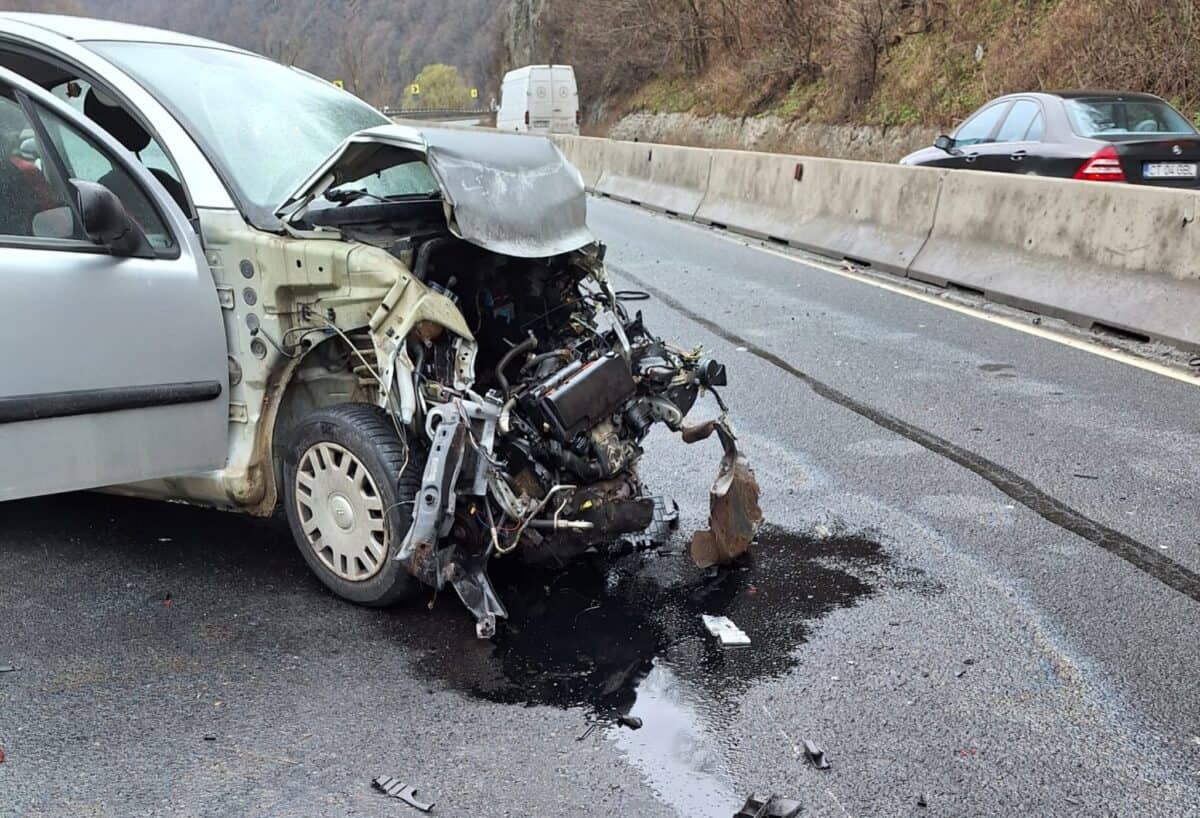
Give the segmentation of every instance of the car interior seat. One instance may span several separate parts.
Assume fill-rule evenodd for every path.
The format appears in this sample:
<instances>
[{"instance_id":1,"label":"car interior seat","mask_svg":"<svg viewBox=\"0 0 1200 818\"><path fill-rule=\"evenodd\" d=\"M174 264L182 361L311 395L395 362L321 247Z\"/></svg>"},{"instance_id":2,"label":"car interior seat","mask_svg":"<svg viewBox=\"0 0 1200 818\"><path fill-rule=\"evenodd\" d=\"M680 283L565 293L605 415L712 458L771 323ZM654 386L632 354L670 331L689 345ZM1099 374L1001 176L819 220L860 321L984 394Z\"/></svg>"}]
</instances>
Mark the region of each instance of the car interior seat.
<instances>
[{"instance_id":1,"label":"car interior seat","mask_svg":"<svg viewBox=\"0 0 1200 818\"><path fill-rule=\"evenodd\" d=\"M136 156L149 145L151 140L150 134L122 107L106 103L94 89L89 89L84 99L84 112L86 116L105 130ZM181 184L162 169L156 168L147 168L163 186L185 213L189 212L186 195ZM130 180L116 168L97 181L111 190L124 202L132 201L121 194L127 191Z\"/></svg>"}]
</instances>

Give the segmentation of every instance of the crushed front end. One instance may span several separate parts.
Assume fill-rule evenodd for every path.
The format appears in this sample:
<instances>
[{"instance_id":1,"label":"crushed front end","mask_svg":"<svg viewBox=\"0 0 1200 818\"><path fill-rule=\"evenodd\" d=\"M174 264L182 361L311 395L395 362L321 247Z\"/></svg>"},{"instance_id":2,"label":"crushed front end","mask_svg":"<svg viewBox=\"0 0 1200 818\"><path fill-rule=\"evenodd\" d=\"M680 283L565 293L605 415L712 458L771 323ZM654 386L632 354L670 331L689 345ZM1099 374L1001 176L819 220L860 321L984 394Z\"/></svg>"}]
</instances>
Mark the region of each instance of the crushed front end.
<instances>
[{"instance_id":1,"label":"crushed front end","mask_svg":"<svg viewBox=\"0 0 1200 818\"><path fill-rule=\"evenodd\" d=\"M488 637L507 612L488 581L486 567L490 559L507 558L529 562L566 561L593 547L604 547L647 530L664 510L637 475L643 440L656 422L678 432L702 389L714 392L726 383L724 367L696 350L682 350L654 336L611 288L603 269L603 246L594 244L579 251L540 260L502 258L465 246L443 248L425 283L458 305L474 337L471 341L432 324L415 327L392 357L410 362L416 409L409 424L424 433L413 437L426 460L421 488L414 500L411 527L396 554L421 581L437 589L449 583L476 618L479 636ZM744 550L750 538L723 537L716 524L705 540L722 537L721 546L705 545L708 565L731 558ZM759 523L756 488L738 495L737 519ZM724 415L707 429L718 428L731 463L738 458ZM464 360L473 363L474 378L463 371ZM747 468L739 479L754 481Z\"/></svg>"},{"instance_id":2,"label":"crushed front end","mask_svg":"<svg viewBox=\"0 0 1200 818\"><path fill-rule=\"evenodd\" d=\"M672 514L644 486L637 471L643 442L653 425L661 423L692 441L718 432L726 454L711 494L710 530L697 534L692 553L704 565L727 561L744 551L761 520L753 474L738 451L717 390L727 382L724 367L695 349L681 349L655 336L626 302L646 295L614 292L604 269L604 248L586 229L586 199L578 173L546 139L379 127L352 137L280 211L296 232L318 237L336 229L339 238L374 246L401 260L406 267L368 324L381 384L379 400L407 439L410 456L424 463L420 489L395 513L412 515L402 542L390 553L428 587L452 586L476 619L478 635L489 638L506 611L487 577L491 559L562 563L588 550L645 537ZM426 168L437 181L437 194L379 194L380 172ZM684 420L703 390L714 395L721 410L719 418L688 430Z\"/></svg>"}]
</instances>

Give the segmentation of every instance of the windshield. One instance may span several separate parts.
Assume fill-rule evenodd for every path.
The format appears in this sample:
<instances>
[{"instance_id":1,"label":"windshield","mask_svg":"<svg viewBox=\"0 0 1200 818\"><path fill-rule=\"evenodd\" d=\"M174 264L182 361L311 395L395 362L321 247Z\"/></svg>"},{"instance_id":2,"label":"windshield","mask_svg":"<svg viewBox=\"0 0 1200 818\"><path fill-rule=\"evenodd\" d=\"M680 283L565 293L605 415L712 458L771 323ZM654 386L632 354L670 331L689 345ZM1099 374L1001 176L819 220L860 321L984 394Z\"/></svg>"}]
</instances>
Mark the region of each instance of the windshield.
<instances>
[{"instance_id":1,"label":"windshield","mask_svg":"<svg viewBox=\"0 0 1200 818\"><path fill-rule=\"evenodd\" d=\"M1164 135L1196 135L1196 130L1185 118L1166 103L1156 100L1126 100L1099 98L1090 99L1066 99L1066 106L1073 130L1081 137L1104 139Z\"/></svg>"},{"instance_id":2,"label":"windshield","mask_svg":"<svg viewBox=\"0 0 1200 818\"><path fill-rule=\"evenodd\" d=\"M323 199L340 205L363 198L384 201L402 198L439 196L440 191L437 181L423 159L413 159L354 180L348 181L331 188L324 193Z\"/></svg>"},{"instance_id":3,"label":"windshield","mask_svg":"<svg viewBox=\"0 0 1200 818\"><path fill-rule=\"evenodd\" d=\"M133 42L90 42L85 44L118 66L150 91L181 123L218 168L249 221L258 226L276 230L275 208L348 136L362 129L390 123L386 117L355 97L315 77L255 55L205 47Z\"/></svg>"}]
</instances>

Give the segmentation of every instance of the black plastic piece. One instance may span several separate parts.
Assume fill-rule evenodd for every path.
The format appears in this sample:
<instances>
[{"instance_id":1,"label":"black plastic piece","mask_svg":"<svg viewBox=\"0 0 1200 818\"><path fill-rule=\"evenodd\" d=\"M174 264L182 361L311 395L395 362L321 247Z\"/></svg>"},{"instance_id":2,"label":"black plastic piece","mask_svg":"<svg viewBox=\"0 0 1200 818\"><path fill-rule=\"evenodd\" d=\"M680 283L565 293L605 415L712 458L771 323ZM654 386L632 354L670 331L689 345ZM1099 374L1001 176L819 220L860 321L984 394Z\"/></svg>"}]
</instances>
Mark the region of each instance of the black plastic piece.
<instances>
[{"instance_id":1,"label":"black plastic piece","mask_svg":"<svg viewBox=\"0 0 1200 818\"><path fill-rule=\"evenodd\" d=\"M538 407L552 434L565 442L582 430L590 428L614 413L637 389L627 362L619 355L611 353L585 366L571 378L547 391L540 399Z\"/></svg>"},{"instance_id":2,"label":"black plastic piece","mask_svg":"<svg viewBox=\"0 0 1200 818\"><path fill-rule=\"evenodd\" d=\"M711 358L705 358L700 361L697 367L698 376L702 385L709 388L714 387L723 387L727 385L727 374L725 365Z\"/></svg>"},{"instance_id":3,"label":"black plastic piece","mask_svg":"<svg viewBox=\"0 0 1200 818\"><path fill-rule=\"evenodd\" d=\"M174 405L212 400L220 396L224 387L217 381L198 381L129 387L119 387L13 396L0 398L0 424L153 407Z\"/></svg>"}]
</instances>

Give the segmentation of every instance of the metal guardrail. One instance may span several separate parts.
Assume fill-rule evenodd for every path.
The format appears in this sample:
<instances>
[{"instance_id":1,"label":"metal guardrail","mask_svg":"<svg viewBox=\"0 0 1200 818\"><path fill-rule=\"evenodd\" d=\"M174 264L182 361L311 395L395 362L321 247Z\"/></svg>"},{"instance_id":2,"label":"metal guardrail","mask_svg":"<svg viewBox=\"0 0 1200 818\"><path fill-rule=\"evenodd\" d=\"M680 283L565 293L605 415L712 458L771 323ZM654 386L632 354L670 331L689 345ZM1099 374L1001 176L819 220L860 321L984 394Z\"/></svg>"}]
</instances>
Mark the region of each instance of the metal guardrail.
<instances>
[{"instance_id":1,"label":"metal guardrail","mask_svg":"<svg viewBox=\"0 0 1200 818\"><path fill-rule=\"evenodd\" d=\"M459 109L433 108L403 109L386 106L381 110L386 116L419 119L484 117L492 116L495 111L486 108Z\"/></svg>"}]
</instances>

